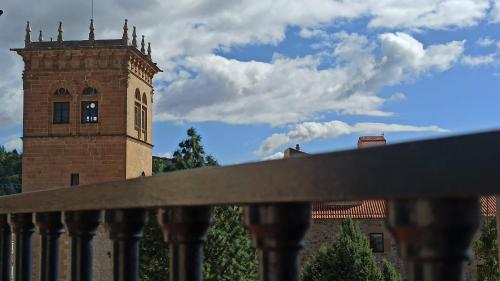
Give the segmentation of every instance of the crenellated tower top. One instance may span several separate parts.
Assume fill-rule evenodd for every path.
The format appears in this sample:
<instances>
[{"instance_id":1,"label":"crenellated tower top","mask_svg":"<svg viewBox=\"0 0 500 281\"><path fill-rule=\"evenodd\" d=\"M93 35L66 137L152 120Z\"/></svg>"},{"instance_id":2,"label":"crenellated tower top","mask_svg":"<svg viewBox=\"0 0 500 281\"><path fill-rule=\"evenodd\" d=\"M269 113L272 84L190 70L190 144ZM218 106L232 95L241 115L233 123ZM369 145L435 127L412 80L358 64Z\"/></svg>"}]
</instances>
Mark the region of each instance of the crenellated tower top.
<instances>
[{"instance_id":1,"label":"crenellated tower top","mask_svg":"<svg viewBox=\"0 0 500 281\"><path fill-rule=\"evenodd\" d=\"M128 30L128 21L126 18L123 27L123 34L121 39L105 39L97 40L96 38L93 18L90 22L88 40L64 40L63 33L64 33L63 24L60 20L57 31L58 33L56 41L44 41L42 35L42 30L39 31L38 41L32 41L32 31L31 24L28 20L26 27L25 40L25 47L12 49L15 51L42 50L47 49L64 49L87 48L121 48L125 47L135 51L136 54L151 61L151 53L149 43L147 51L146 50L145 38L143 34L142 37L140 49L138 49L136 27L133 27L132 40L131 44L129 43Z\"/></svg>"},{"instance_id":2,"label":"crenellated tower top","mask_svg":"<svg viewBox=\"0 0 500 281\"><path fill-rule=\"evenodd\" d=\"M25 40L25 44L24 48L16 48L11 50L15 51L23 57L25 61L25 70L47 69L48 70L52 68L62 70L93 69L106 67L111 68L118 68L124 66L131 72L138 76L148 84L152 85L152 79L155 74L161 71L156 64L152 60L151 53L151 46L148 42L147 50L144 34L141 37L140 47L138 47L136 27L133 27L132 42L129 44L128 29L128 20L125 19L122 38L118 39L96 39L95 26L95 22L91 18L89 27L88 40L64 40L63 33L63 23L60 21L57 31L57 40L53 41L47 41L43 39L42 30L39 31L38 40L32 41L32 29L31 24L28 20L26 27Z\"/></svg>"}]
</instances>

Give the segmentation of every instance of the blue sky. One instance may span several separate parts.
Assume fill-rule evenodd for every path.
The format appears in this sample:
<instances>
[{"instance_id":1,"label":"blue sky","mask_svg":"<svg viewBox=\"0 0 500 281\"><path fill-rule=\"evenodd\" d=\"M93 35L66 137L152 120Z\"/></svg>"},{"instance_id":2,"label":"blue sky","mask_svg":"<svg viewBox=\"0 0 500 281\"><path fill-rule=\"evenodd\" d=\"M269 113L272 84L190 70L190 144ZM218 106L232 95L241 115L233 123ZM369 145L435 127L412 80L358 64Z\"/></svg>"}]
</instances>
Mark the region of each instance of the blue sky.
<instances>
[{"instance_id":1,"label":"blue sky","mask_svg":"<svg viewBox=\"0 0 500 281\"><path fill-rule=\"evenodd\" d=\"M271 3L256 1L162 1L147 0L144 11L138 12L133 1L99 1L95 13L97 39L120 37L123 17L143 32L153 45L153 57L165 72L155 78L155 120L153 128L154 155L167 155L173 152L189 127L194 126L202 136L207 151L224 164L229 164L280 157L285 148L300 143L304 151L312 153L353 148L359 136L384 133L389 143L454 134L497 129L500 123L500 72L498 58L500 47L500 4L495 1L466 0L460 1L358 1L275 1ZM21 78L22 61L5 49L22 45L25 19L31 19L35 30L42 28L57 29L57 22L53 17L54 12L62 17L68 39L86 38L88 19L86 3L69 3L58 0L41 10L36 8L40 1L33 0L31 5L21 5L12 0L7 0L0 21L0 65L6 74L0 80L1 98L12 101L13 106L0 112L0 143L11 149L20 146L22 97ZM110 6L117 12L110 15L104 12Z\"/></svg>"}]
</instances>

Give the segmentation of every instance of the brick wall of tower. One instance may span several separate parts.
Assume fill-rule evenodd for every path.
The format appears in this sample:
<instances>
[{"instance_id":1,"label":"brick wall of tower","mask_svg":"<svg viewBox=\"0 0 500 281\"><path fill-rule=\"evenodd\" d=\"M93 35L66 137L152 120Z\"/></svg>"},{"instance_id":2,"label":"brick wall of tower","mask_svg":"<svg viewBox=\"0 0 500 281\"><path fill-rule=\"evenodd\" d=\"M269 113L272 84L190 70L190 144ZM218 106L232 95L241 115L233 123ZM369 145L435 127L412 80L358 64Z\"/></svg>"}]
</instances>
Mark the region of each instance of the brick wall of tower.
<instances>
[{"instance_id":1,"label":"brick wall of tower","mask_svg":"<svg viewBox=\"0 0 500 281\"><path fill-rule=\"evenodd\" d=\"M24 154L23 169L23 192L70 185L70 174L75 173L80 174L80 185L84 184L125 179L125 156L126 148L125 141L127 108L128 64L125 50L76 50L46 50L34 51L24 54L25 68L23 77L24 87L23 150ZM97 101L99 110L98 123L81 123L81 101ZM54 102L69 102L69 124L54 124L52 118ZM97 94L89 95L83 94L83 90L89 86L97 89ZM54 92L60 88L68 89L68 95L58 95Z\"/></svg>"},{"instance_id":2,"label":"brick wall of tower","mask_svg":"<svg viewBox=\"0 0 500 281\"><path fill-rule=\"evenodd\" d=\"M131 139L129 138L126 143L127 158L126 159L126 178L135 178L141 176L143 172L145 176L152 176L152 150L150 146L143 143L137 140ZM148 155L145 158L144 155Z\"/></svg>"},{"instance_id":3,"label":"brick wall of tower","mask_svg":"<svg viewBox=\"0 0 500 281\"><path fill-rule=\"evenodd\" d=\"M79 177L80 185L119 180L125 178L126 168L125 169L126 159L126 138L122 136L76 136L74 137L59 137L25 138L23 142L24 151L23 160L23 192L27 192L56 187L64 187L70 185L70 177L72 173L78 173Z\"/></svg>"},{"instance_id":4,"label":"brick wall of tower","mask_svg":"<svg viewBox=\"0 0 500 281\"><path fill-rule=\"evenodd\" d=\"M23 79L24 83L24 136L36 136L106 134L124 134L126 125L126 97L128 74L127 68L123 65L126 59L124 51L108 52L92 50L87 51L75 50L68 51L56 50L44 50L26 55L27 60ZM81 124L80 119L81 110L80 102L86 100L94 100L99 102L99 124ZM52 124L52 103L58 101L65 101L70 102L70 124ZM88 86L95 87L98 91L97 95L87 96L82 94L83 89ZM66 88L69 92L69 96L58 96L53 93L60 88ZM104 59L104 55L110 56ZM75 61L79 63L68 63Z\"/></svg>"}]
</instances>

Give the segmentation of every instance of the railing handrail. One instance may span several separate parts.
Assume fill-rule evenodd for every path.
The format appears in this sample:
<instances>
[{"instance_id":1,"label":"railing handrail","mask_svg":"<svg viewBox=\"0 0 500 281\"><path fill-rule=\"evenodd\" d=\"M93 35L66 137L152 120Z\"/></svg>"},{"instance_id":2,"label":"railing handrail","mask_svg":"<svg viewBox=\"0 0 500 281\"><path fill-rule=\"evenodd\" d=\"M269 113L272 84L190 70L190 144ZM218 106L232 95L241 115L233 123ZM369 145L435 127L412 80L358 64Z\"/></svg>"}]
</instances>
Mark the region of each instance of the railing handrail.
<instances>
[{"instance_id":1,"label":"railing handrail","mask_svg":"<svg viewBox=\"0 0 500 281\"><path fill-rule=\"evenodd\" d=\"M299 158L287 159L166 173L155 176L69 188L61 188L0 197L0 213L13 213L146 207L214 205L264 203L376 199L450 197L458 197L500 194L500 131L489 132L396 144L358 150L351 150L312 155Z\"/></svg>"}]
</instances>

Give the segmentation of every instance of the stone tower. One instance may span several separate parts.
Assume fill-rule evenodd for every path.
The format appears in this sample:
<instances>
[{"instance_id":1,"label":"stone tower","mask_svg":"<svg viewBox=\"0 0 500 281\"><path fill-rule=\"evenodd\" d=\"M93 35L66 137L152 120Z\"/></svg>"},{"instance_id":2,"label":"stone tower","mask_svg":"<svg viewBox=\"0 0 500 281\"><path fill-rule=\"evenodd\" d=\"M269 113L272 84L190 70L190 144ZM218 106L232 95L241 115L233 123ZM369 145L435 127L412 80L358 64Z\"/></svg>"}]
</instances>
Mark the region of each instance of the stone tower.
<instances>
[{"instance_id":1,"label":"stone tower","mask_svg":"<svg viewBox=\"0 0 500 281\"><path fill-rule=\"evenodd\" d=\"M143 36L140 51L137 47L137 40L134 26L133 41L129 44L127 20L123 27L122 39L96 40L93 20L91 20L88 40L72 41L64 41L62 23L59 23L57 40L44 41L41 30L37 41L32 41L30 22L26 26L25 47L14 49L23 59L25 65L23 75L24 101L23 130L23 193L42 189L120 180L152 174L152 114L153 92L152 80L154 75L161 71L151 59L151 49L146 50Z\"/></svg>"},{"instance_id":2,"label":"stone tower","mask_svg":"<svg viewBox=\"0 0 500 281\"><path fill-rule=\"evenodd\" d=\"M24 48L11 49L20 55L24 61L23 82L24 93L22 191L27 192L45 189L128 179L152 174L152 130L153 76L161 71L151 59L151 49L149 43L146 51L143 35L138 50L135 26L129 43L127 19L124 24L122 39L96 40L94 23L91 19L88 40L70 41L63 40L63 27L60 21L56 40L44 41L42 31L39 32L37 41L32 41L31 26L27 22ZM111 244L102 227L97 235L94 248L94 280L111 280ZM69 240L62 236L61 280L66 280L69 269ZM38 280L39 268L38 255L34 255L34 280ZM39 239L34 239L34 251L38 249Z\"/></svg>"}]
</instances>

